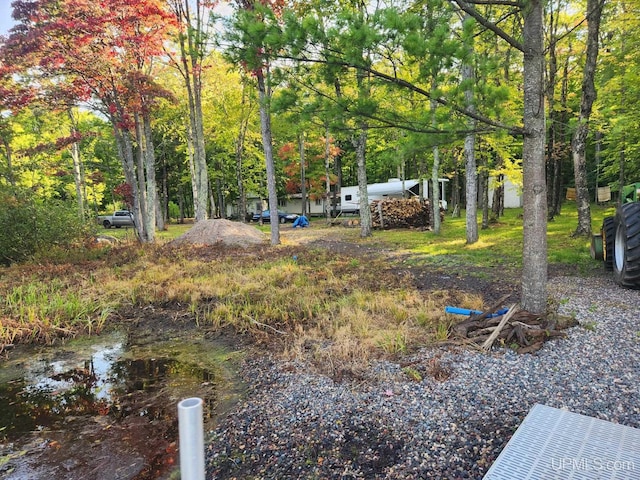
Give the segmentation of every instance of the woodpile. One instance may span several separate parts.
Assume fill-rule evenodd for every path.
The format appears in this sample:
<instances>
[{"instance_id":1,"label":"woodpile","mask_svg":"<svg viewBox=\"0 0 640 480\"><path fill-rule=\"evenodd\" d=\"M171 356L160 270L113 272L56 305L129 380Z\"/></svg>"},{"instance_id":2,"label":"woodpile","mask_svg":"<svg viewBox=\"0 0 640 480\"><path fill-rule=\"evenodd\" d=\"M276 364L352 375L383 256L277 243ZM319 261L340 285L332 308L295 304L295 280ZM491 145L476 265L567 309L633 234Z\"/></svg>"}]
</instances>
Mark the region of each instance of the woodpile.
<instances>
[{"instance_id":1,"label":"woodpile","mask_svg":"<svg viewBox=\"0 0 640 480\"><path fill-rule=\"evenodd\" d=\"M540 349L546 340L564 336L564 332L559 330L556 321L548 320L545 316L535 315L520 309L517 305L513 305L506 313L496 314L503 302L508 296L500 300L498 305L480 314L472 315L453 326L451 336L460 343L466 344L470 343L485 351L489 351L496 342L503 346L511 348L520 353L531 353Z\"/></svg>"},{"instance_id":2,"label":"woodpile","mask_svg":"<svg viewBox=\"0 0 640 480\"><path fill-rule=\"evenodd\" d=\"M385 200L373 201L370 206L372 221L372 227L380 229L405 228L412 228L429 229L432 225L432 209L429 201L425 200L421 203L417 198L405 199L390 198ZM444 212L441 212L441 220L444 220Z\"/></svg>"}]
</instances>

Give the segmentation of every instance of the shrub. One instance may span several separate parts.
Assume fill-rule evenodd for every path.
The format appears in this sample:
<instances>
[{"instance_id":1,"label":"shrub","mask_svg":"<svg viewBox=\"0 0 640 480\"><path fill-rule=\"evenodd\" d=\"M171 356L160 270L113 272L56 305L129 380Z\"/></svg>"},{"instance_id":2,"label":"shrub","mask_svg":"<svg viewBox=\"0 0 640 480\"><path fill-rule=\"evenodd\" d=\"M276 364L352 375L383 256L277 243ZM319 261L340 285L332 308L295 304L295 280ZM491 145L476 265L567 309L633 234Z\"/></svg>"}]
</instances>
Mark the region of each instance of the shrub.
<instances>
[{"instance_id":1,"label":"shrub","mask_svg":"<svg viewBox=\"0 0 640 480\"><path fill-rule=\"evenodd\" d=\"M89 226L79 219L75 204L58 200L45 200L37 198L30 192L20 192L0 191L0 263L6 265L27 260L39 252L47 251L55 247L62 248L67 248L84 238L88 232Z\"/></svg>"}]
</instances>

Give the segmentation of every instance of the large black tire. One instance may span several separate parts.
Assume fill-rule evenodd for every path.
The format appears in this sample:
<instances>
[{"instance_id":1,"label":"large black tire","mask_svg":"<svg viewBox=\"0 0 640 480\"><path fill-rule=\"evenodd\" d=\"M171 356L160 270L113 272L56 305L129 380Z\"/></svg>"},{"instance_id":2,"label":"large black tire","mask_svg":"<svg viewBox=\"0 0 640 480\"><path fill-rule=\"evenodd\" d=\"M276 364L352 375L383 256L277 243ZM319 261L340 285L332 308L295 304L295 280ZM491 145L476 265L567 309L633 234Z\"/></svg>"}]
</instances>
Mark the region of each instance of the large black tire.
<instances>
[{"instance_id":1,"label":"large black tire","mask_svg":"<svg viewBox=\"0 0 640 480\"><path fill-rule=\"evenodd\" d=\"M640 289L640 202L635 202L626 204L619 208L616 214L615 220L616 226L613 269L614 279L618 285L629 288Z\"/></svg>"},{"instance_id":2,"label":"large black tire","mask_svg":"<svg viewBox=\"0 0 640 480\"><path fill-rule=\"evenodd\" d=\"M108 220L104 220L103 222L103 226L105 229L109 229L111 228L111 224Z\"/></svg>"},{"instance_id":3,"label":"large black tire","mask_svg":"<svg viewBox=\"0 0 640 480\"><path fill-rule=\"evenodd\" d=\"M613 267L615 236L615 222L614 217L605 217L602 225L601 232L603 256L603 265L606 270L612 270Z\"/></svg>"}]
</instances>

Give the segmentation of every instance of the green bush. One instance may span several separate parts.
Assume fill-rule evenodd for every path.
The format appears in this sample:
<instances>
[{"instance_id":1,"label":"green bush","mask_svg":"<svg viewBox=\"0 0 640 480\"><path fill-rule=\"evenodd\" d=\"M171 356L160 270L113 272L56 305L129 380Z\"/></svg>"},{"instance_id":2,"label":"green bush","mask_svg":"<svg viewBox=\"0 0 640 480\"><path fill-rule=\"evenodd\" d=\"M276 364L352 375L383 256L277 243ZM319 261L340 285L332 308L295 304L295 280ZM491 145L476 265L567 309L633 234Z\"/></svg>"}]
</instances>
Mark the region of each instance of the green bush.
<instances>
[{"instance_id":1,"label":"green bush","mask_svg":"<svg viewBox=\"0 0 640 480\"><path fill-rule=\"evenodd\" d=\"M0 263L6 265L27 260L40 252L45 252L54 248L68 248L85 238L89 230L89 226L78 218L76 205L70 202L39 199L28 192L6 192L0 192Z\"/></svg>"}]
</instances>

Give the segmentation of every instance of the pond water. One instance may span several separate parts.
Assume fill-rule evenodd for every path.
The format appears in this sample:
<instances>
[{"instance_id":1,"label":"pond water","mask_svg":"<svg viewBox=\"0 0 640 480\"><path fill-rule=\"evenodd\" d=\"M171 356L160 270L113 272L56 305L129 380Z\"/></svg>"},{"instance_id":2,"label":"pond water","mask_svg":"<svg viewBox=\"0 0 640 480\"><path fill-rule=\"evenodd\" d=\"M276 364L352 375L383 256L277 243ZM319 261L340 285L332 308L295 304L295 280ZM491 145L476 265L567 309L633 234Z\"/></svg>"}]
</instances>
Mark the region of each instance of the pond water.
<instances>
[{"instance_id":1,"label":"pond water","mask_svg":"<svg viewBox=\"0 0 640 480\"><path fill-rule=\"evenodd\" d=\"M240 354L189 333L184 332L161 340L156 337L120 333L75 340L53 347L14 352L8 360L0 360L0 478L13 480L66 479L145 480L177 477L177 403L186 397L203 398L205 430L212 428L217 418L236 402L244 389L233 373L234 361Z\"/></svg>"}]
</instances>

